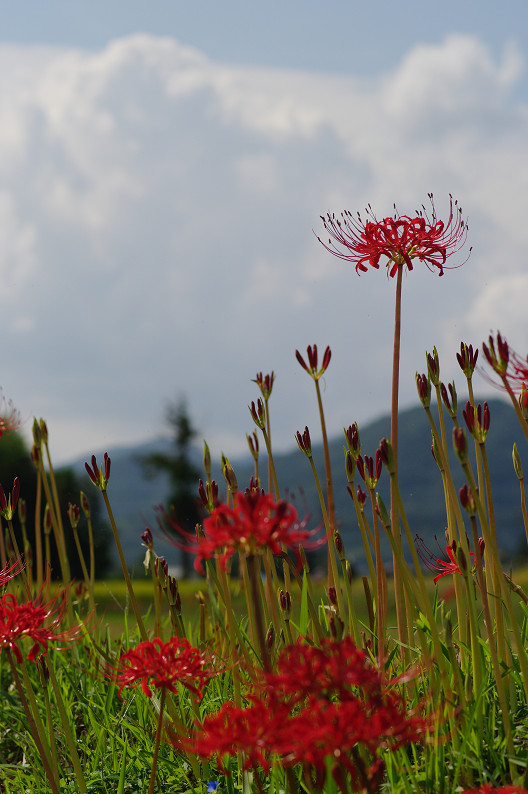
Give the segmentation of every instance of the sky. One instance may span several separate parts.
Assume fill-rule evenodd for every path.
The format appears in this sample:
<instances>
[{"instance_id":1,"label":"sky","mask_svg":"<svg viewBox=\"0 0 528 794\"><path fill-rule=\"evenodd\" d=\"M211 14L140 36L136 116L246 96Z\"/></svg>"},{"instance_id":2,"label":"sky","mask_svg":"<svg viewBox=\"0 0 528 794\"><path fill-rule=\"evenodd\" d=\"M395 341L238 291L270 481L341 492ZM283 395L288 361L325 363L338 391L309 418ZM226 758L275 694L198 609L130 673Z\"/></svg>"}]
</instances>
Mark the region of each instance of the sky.
<instances>
[{"instance_id":1,"label":"sky","mask_svg":"<svg viewBox=\"0 0 528 794\"><path fill-rule=\"evenodd\" d=\"M4 292L0 321L3 343L1 385L31 427L33 416L46 418L56 464L164 435L167 403L184 398L196 428L215 456L236 457L247 449L245 435L254 428L247 405L259 395L253 380L259 371L277 374L270 405L274 448L291 449L295 432L307 425L317 438L317 411L313 384L295 360L295 349L331 345L332 360L322 386L328 430L333 437L352 422L364 423L389 411L395 286L382 269L357 276L353 266L330 256L318 241L325 212L362 211L369 203L379 218L397 211L413 214L433 191L437 213L446 216L452 193L469 221L470 260L440 278L419 264L403 280L401 406L417 405L414 373L425 369L425 351L438 347L442 380L462 382L455 356L462 340L478 347L497 328L523 356L526 352L528 157L528 7L524 1L409 2L234 2L36 1L0 2L0 276ZM490 393L484 377L476 390Z\"/></svg>"}]
</instances>

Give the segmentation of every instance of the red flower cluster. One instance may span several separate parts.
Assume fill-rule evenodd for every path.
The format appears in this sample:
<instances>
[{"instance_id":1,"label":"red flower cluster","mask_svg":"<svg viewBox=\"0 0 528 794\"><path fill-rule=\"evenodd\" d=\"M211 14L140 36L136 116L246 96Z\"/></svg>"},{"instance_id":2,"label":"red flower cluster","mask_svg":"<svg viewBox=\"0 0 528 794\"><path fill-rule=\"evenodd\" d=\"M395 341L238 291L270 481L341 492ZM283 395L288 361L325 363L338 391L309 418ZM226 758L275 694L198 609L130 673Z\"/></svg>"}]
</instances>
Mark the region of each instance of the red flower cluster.
<instances>
[{"instance_id":1,"label":"red flower cluster","mask_svg":"<svg viewBox=\"0 0 528 794\"><path fill-rule=\"evenodd\" d=\"M60 628L66 609L66 594L64 590L48 603L37 600L19 604L16 597L12 594L6 594L0 598L0 648L8 648L12 650L18 662L22 663L23 657L17 642L25 637L29 637L34 643L26 659L33 662L40 653L46 654L50 643L70 642L76 639L82 631L82 626L75 626L64 631Z\"/></svg>"},{"instance_id":2,"label":"red flower cluster","mask_svg":"<svg viewBox=\"0 0 528 794\"><path fill-rule=\"evenodd\" d=\"M327 245L318 236L318 239L327 250L340 258L355 264L357 273L367 271L367 263L378 270L381 256L386 257L390 277L394 276L401 265L406 265L409 271L413 269L412 259L417 259L425 263L432 270L435 266L442 276L447 258L461 249L466 242L468 227L462 216L462 210L450 196L450 212L447 224L437 218L432 194L428 194L432 209L429 216L424 207L413 217L395 212L394 216L378 221L370 206L366 209L370 220L364 221L358 213L356 218L350 211L341 212L341 219L330 213L321 217L326 231L331 235Z\"/></svg>"},{"instance_id":3,"label":"red flower cluster","mask_svg":"<svg viewBox=\"0 0 528 794\"><path fill-rule=\"evenodd\" d=\"M203 522L203 535L195 537L173 522L167 515L162 516L167 523L186 539L186 544L176 544L196 555L195 568L202 573L202 560L210 559L219 553L221 564L225 569L228 559L238 551L242 551L247 554L253 554L265 547L270 548L273 554L280 554L282 544L294 548L310 539L317 530L306 530L306 520L299 521L297 512L293 506L284 501L276 501L274 497L257 489L248 489L245 493L241 492L235 494L233 507L220 503ZM321 541L314 541L313 544L320 545Z\"/></svg>"},{"instance_id":4,"label":"red flower cluster","mask_svg":"<svg viewBox=\"0 0 528 794\"><path fill-rule=\"evenodd\" d=\"M184 638L173 637L165 644L158 638L140 643L136 648L122 655L118 666L114 671L116 683L119 687L119 696L125 687L135 687L140 686L147 698L153 695L151 687L162 688L177 694L179 682L200 700L207 682L217 673L212 666L212 658L203 652L194 647Z\"/></svg>"},{"instance_id":5,"label":"red flower cluster","mask_svg":"<svg viewBox=\"0 0 528 794\"><path fill-rule=\"evenodd\" d=\"M224 770L223 762L226 755L233 756L240 751L244 752L246 768L259 766L268 771L274 758L287 767L302 764L317 774L324 775L329 760L333 763L334 774L350 773L353 786L366 776L371 780L381 772L378 754L421 739L426 731L428 722L422 717L407 714L404 699L394 691L394 681L387 680L382 672L372 666L366 654L355 646L351 637L338 641L324 640L320 648L299 643L284 650L279 659L276 673L263 674L263 679L255 694L248 697L249 705L246 709L238 708L231 702L225 703L217 714L206 718L201 731L192 742L191 751L203 757L217 755L220 768ZM373 762L369 769L359 767L358 745L368 752Z\"/></svg>"}]
</instances>

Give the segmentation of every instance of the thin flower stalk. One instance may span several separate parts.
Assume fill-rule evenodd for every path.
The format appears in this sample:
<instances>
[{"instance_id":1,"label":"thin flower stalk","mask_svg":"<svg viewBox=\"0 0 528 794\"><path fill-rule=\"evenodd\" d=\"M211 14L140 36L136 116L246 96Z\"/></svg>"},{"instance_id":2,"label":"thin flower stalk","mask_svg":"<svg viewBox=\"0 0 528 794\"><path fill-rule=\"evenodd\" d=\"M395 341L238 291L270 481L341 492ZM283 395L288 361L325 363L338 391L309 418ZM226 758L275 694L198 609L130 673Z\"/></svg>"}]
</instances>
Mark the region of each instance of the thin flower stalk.
<instances>
[{"instance_id":1,"label":"thin flower stalk","mask_svg":"<svg viewBox=\"0 0 528 794\"><path fill-rule=\"evenodd\" d=\"M90 580L92 591L93 591L95 580L95 552L91 514L91 510L89 502L83 491L80 491L80 503L87 523L89 547L90 573Z\"/></svg>"},{"instance_id":2,"label":"thin flower stalk","mask_svg":"<svg viewBox=\"0 0 528 794\"><path fill-rule=\"evenodd\" d=\"M497 668L494 667L494 675L503 721L506 742L510 759L510 773L514 775L514 768L511 760L514 755L513 730L511 720L511 710L500 665L500 659L506 662L505 629L500 593L502 576L497 583L495 573L498 563L492 537L489 529L487 517L483 507L469 462L465 459L460 461L478 513L485 543L485 553L493 573L494 586L498 586L497 597L492 598L495 605L495 621L499 658L497 662ZM505 584L506 596L509 596ZM492 595L496 594L492 590Z\"/></svg>"},{"instance_id":3,"label":"thin flower stalk","mask_svg":"<svg viewBox=\"0 0 528 794\"><path fill-rule=\"evenodd\" d=\"M68 514L76 548L83 575L84 581L88 595L90 607L90 611L95 611L95 604L93 587L87 567L83 551L81 546L77 528L80 515L80 510L78 506L71 503L69 503L68 510Z\"/></svg>"},{"instance_id":4,"label":"thin flower stalk","mask_svg":"<svg viewBox=\"0 0 528 794\"><path fill-rule=\"evenodd\" d=\"M336 559L336 553L334 540L335 528L335 505L331 467L326 424L320 386L320 380L328 368L331 358L331 350L329 346L326 347L320 367L318 365L318 357L317 344L312 346L308 346L307 351L308 364L297 349L296 356L298 361L311 377L315 385L322 437L327 495L327 503L322 516L326 515L325 526L327 531L328 551L328 587L334 587L339 590ZM318 493L321 504L323 505L322 491L319 484ZM314 473L315 467L310 454L309 459Z\"/></svg>"},{"instance_id":5,"label":"thin flower stalk","mask_svg":"<svg viewBox=\"0 0 528 794\"><path fill-rule=\"evenodd\" d=\"M269 399L271 395L275 377L273 370L271 373L263 376L262 372L258 373L255 380L261 392L264 403L265 421L266 434L269 444L267 444L268 460L268 492L271 492L276 483L276 474L273 483L273 472L274 468L271 453L271 429L269 407ZM257 459L255 459L257 472L256 477L258 476L258 468ZM275 493L276 499L280 498L278 490Z\"/></svg>"},{"instance_id":6,"label":"thin flower stalk","mask_svg":"<svg viewBox=\"0 0 528 794\"><path fill-rule=\"evenodd\" d=\"M109 499L105 488L102 492L104 501L118 552L122 569L130 599L139 631L143 640L147 640L148 636L142 619L140 611L126 563L117 527Z\"/></svg>"},{"instance_id":7,"label":"thin flower stalk","mask_svg":"<svg viewBox=\"0 0 528 794\"><path fill-rule=\"evenodd\" d=\"M34 462L40 473L50 519L58 552L63 584L66 587L71 578L71 574L66 551L64 532L56 514L58 500L55 500L50 487L42 456L42 448L43 444L42 429L36 419L33 426L34 450L33 458Z\"/></svg>"},{"instance_id":8,"label":"thin flower stalk","mask_svg":"<svg viewBox=\"0 0 528 794\"><path fill-rule=\"evenodd\" d=\"M296 438L298 444L306 456L310 465L318 497L326 535L328 547L328 587L334 587L336 590L340 611L342 610L342 598L337 569L337 563L335 555L335 548L334 533L332 529L320 481L315 464L313 459L309 437L308 427L302 437L298 430Z\"/></svg>"},{"instance_id":9,"label":"thin flower stalk","mask_svg":"<svg viewBox=\"0 0 528 794\"><path fill-rule=\"evenodd\" d=\"M141 615L126 563L119 534L107 492L107 487L110 476L111 462L109 456L105 452L103 465L99 468L94 454L92 455L91 464L85 463L86 470L93 484L101 491L112 530L128 592L139 631L143 641L147 641L148 637Z\"/></svg>"}]
</instances>

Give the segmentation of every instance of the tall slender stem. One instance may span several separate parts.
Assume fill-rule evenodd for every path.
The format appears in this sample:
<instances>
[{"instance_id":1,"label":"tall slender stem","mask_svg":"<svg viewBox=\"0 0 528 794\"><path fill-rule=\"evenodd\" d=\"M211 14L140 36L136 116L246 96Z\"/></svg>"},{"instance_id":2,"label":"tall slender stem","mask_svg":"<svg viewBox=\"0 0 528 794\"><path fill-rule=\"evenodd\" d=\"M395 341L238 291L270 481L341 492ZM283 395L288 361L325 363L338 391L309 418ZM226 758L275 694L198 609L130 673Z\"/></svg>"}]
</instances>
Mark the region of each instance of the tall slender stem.
<instances>
[{"instance_id":1,"label":"tall slender stem","mask_svg":"<svg viewBox=\"0 0 528 794\"><path fill-rule=\"evenodd\" d=\"M394 464L397 471L398 449L398 412L399 390L400 351L401 341L401 310L403 263L399 263L397 272L395 306L393 356L392 377L391 414L391 442L394 458ZM398 632L398 638L402 649L408 645L408 634L402 580L395 555L393 551L393 573ZM397 544L401 544L401 533L396 495L394 491L395 481L391 476L390 487L390 509L391 527L393 535Z\"/></svg>"}]
</instances>

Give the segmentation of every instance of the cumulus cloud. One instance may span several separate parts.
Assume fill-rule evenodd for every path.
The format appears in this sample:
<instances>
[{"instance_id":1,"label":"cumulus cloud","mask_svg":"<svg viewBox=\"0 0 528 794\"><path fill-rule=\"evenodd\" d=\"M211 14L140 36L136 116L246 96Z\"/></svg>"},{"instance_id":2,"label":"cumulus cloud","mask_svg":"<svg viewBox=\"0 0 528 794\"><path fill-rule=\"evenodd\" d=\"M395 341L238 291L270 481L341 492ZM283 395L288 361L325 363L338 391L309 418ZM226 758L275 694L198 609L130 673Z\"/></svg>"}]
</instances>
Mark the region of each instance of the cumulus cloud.
<instances>
[{"instance_id":1,"label":"cumulus cloud","mask_svg":"<svg viewBox=\"0 0 528 794\"><path fill-rule=\"evenodd\" d=\"M492 320L504 330L515 321L507 297L523 291L528 229L523 221L528 185L522 165L527 155L527 111L514 94L525 65L514 47L493 54L476 38L453 35L435 45L414 47L393 73L365 78L239 67L218 63L172 39L139 35L117 40L101 50L0 46L0 66L11 78L0 85L0 271L5 292L1 324L4 341L3 385L25 414L46 415L56 456L61 460L102 444L131 443L162 431L165 401L185 393L196 421L211 443L230 455L243 449L251 425L246 406L256 395L250 380L258 369L278 371L273 410L277 446L289 446L295 430L316 419L313 395L294 359L294 348L331 344L334 354L325 392L332 434L355 419L370 418L388 407L394 284L377 271L358 278L352 269L324 252L312 231L322 232L318 216L328 210L362 210L369 201L379 216L390 213L395 200L401 212L412 212L433 189L440 214L448 208L448 192L454 193L470 216L470 235L475 251L466 266L439 279L418 267L404 281L403 403L414 401L414 370L423 368L424 350L435 345L453 360L458 331L484 337Z\"/></svg>"}]
</instances>

